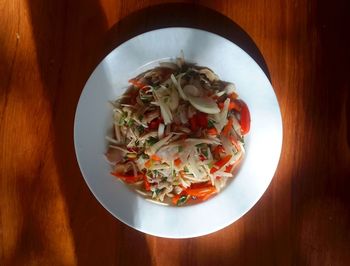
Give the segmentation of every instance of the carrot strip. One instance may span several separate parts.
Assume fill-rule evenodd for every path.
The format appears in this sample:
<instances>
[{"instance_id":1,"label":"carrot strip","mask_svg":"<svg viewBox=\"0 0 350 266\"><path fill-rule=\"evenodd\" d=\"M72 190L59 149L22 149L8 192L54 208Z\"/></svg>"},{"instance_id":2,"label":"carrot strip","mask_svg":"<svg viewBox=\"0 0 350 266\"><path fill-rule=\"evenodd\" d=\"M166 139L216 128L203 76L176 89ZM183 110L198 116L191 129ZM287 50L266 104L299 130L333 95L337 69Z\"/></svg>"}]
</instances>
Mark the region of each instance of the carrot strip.
<instances>
[{"instance_id":1,"label":"carrot strip","mask_svg":"<svg viewBox=\"0 0 350 266\"><path fill-rule=\"evenodd\" d=\"M134 86L140 89L143 89L146 85L147 87L147 85L135 79L130 79L128 82L132 84Z\"/></svg>"},{"instance_id":2,"label":"carrot strip","mask_svg":"<svg viewBox=\"0 0 350 266\"><path fill-rule=\"evenodd\" d=\"M222 132L223 132L223 135L227 136L232 128L233 123L233 119L230 117L227 123Z\"/></svg>"},{"instance_id":3,"label":"carrot strip","mask_svg":"<svg viewBox=\"0 0 350 266\"><path fill-rule=\"evenodd\" d=\"M152 160L151 159L145 162L145 166L146 168L150 168L152 165Z\"/></svg>"},{"instance_id":4,"label":"carrot strip","mask_svg":"<svg viewBox=\"0 0 350 266\"><path fill-rule=\"evenodd\" d=\"M178 158L174 160L174 164L177 168L182 162L180 158L179 158Z\"/></svg>"},{"instance_id":5,"label":"carrot strip","mask_svg":"<svg viewBox=\"0 0 350 266\"><path fill-rule=\"evenodd\" d=\"M228 155L224 157L215 163L213 167L211 168L210 173L212 174L219 170L221 168L231 159L232 155Z\"/></svg>"},{"instance_id":6,"label":"carrot strip","mask_svg":"<svg viewBox=\"0 0 350 266\"><path fill-rule=\"evenodd\" d=\"M151 157L152 160L155 161L161 161L161 158L155 154L154 153Z\"/></svg>"},{"instance_id":7,"label":"carrot strip","mask_svg":"<svg viewBox=\"0 0 350 266\"><path fill-rule=\"evenodd\" d=\"M207 134L210 135L216 135L214 136L218 135L218 132L216 128L209 128L211 129L207 129Z\"/></svg>"},{"instance_id":8,"label":"carrot strip","mask_svg":"<svg viewBox=\"0 0 350 266\"><path fill-rule=\"evenodd\" d=\"M186 190L186 193L191 196L198 197L203 197L214 192L216 192L216 188L212 186L209 187L199 188L190 189L192 188Z\"/></svg>"},{"instance_id":9,"label":"carrot strip","mask_svg":"<svg viewBox=\"0 0 350 266\"><path fill-rule=\"evenodd\" d=\"M229 104L228 109L229 111L234 110L238 111L239 112L241 111L241 107L239 103L235 100L236 101L231 101ZM221 109L225 108L224 107L224 102L220 102L219 104L218 102L218 107Z\"/></svg>"},{"instance_id":10,"label":"carrot strip","mask_svg":"<svg viewBox=\"0 0 350 266\"><path fill-rule=\"evenodd\" d=\"M148 180L147 181L147 176L145 175L143 175L145 189L146 191L150 191L151 187L151 186Z\"/></svg>"},{"instance_id":11,"label":"carrot strip","mask_svg":"<svg viewBox=\"0 0 350 266\"><path fill-rule=\"evenodd\" d=\"M235 101L231 101L229 105L229 110L234 110L239 111L241 110L241 106Z\"/></svg>"},{"instance_id":12,"label":"carrot strip","mask_svg":"<svg viewBox=\"0 0 350 266\"><path fill-rule=\"evenodd\" d=\"M172 198L172 203L175 205L177 205L177 203L181 196L180 194L176 195Z\"/></svg>"},{"instance_id":13,"label":"carrot strip","mask_svg":"<svg viewBox=\"0 0 350 266\"><path fill-rule=\"evenodd\" d=\"M242 108L241 111L241 119L240 117L241 131L243 135L244 135L248 133L250 129L250 121L251 123L250 113L248 108L246 104L246 103L241 100L240 100Z\"/></svg>"},{"instance_id":14,"label":"carrot strip","mask_svg":"<svg viewBox=\"0 0 350 266\"><path fill-rule=\"evenodd\" d=\"M206 201L207 200L212 196L218 192L215 191L211 193L209 193L203 197L199 199L203 200L201 201Z\"/></svg>"},{"instance_id":15,"label":"carrot strip","mask_svg":"<svg viewBox=\"0 0 350 266\"><path fill-rule=\"evenodd\" d=\"M220 153L225 153L225 151L222 145L218 145L218 147L217 145L213 151L213 154L218 155L220 155Z\"/></svg>"}]
</instances>

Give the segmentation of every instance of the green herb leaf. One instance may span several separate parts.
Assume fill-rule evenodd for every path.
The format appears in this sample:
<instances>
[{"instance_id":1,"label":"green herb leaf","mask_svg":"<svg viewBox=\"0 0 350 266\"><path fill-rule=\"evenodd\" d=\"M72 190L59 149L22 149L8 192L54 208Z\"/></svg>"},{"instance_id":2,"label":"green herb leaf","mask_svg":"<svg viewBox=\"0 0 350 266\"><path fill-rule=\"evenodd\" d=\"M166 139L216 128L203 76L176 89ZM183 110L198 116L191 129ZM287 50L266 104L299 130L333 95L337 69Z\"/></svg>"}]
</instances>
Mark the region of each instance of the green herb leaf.
<instances>
[{"instance_id":1,"label":"green herb leaf","mask_svg":"<svg viewBox=\"0 0 350 266\"><path fill-rule=\"evenodd\" d=\"M140 156L144 159L149 159L150 157L146 154L144 153Z\"/></svg>"},{"instance_id":2,"label":"green herb leaf","mask_svg":"<svg viewBox=\"0 0 350 266\"><path fill-rule=\"evenodd\" d=\"M182 146L178 146L178 152L182 152L183 151L183 147Z\"/></svg>"},{"instance_id":3,"label":"green herb leaf","mask_svg":"<svg viewBox=\"0 0 350 266\"><path fill-rule=\"evenodd\" d=\"M202 152L205 157L208 158L208 150L206 149L205 148Z\"/></svg>"},{"instance_id":4,"label":"green herb leaf","mask_svg":"<svg viewBox=\"0 0 350 266\"><path fill-rule=\"evenodd\" d=\"M207 146L205 145L207 144L202 143L195 145L195 146L199 148L203 148Z\"/></svg>"},{"instance_id":5,"label":"green herb leaf","mask_svg":"<svg viewBox=\"0 0 350 266\"><path fill-rule=\"evenodd\" d=\"M127 124L129 127L133 125L134 124L134 120L132 119L130 119L127 123Z\"/></svg>"},{"instance_id":6,"label":"green herb leaf","mask_svg":"<svg viewBox=\"0 0 350 266\"><path fill-rule=\"evenodd\" d=\"M208 122L208 128L212 128L215 127L214 123L215 125L215 121L209 119Z\"/></svg>"},{"instance_id":7,"label":"green herb leaf","mask_svg":"<svg viewBox=\"0 0 350 266\"><path fill-rule=\"evenodd\" d=\"M126 117L127 119L127 113L125 112L123 112L121 116L119 121L119 125L123 125L125 122Z\"/></svg>"},{"instance_id":8,"label":"green herb leaf","mask_svg":"<svg viewBox=\"0 0 350 266\"><path fill-rule=\"evenodd\" d=\"M153 137L149 137L147 141L147 143L150 147L151 146L158 142L158 138Z\"/></svg>"},{"instance_id":9,"label":"green herb leaf","mask_svg":"<svg viewBox=\"0 0 350 266\"><path fill-rule=\"evenodd\" d=\"M143 134L145 129L144 128L142 125L138 125L140 126L137 126L137 130L138 130L140 134Z\"/></svg>"},{"instance_id":10,"label":"green herb leaf","mask_svg":"<svg viewBox=\"0 0 350 266\"><path fill-rule=\"evenodd\" d=\"M188 200L188 196L186 195L182 195L184 196L181 196L177 202L178 207L179 205L183 205Z\"/></svg>"}]
</instances>

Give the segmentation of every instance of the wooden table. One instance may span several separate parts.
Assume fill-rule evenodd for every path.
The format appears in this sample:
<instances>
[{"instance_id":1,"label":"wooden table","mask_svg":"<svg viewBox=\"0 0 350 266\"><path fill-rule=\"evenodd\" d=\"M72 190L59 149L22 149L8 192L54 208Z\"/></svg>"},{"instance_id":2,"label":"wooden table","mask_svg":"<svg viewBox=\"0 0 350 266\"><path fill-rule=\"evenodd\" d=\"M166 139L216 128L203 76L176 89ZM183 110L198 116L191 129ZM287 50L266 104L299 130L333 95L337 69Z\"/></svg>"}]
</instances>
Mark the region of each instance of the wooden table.
<instances>
[{"instance_id":1,"label":"wooden table","mask_svg":"<svg viewBox=\"0 0 350 266\"><path fill-rule=\"evenodd\" d=\"M0 265L253 265L350 265L350 149L349 40L349 4L344 0L325 3L321 1L285 0L192 1L195 5L178 4L155 6L167 1L59 0L0 0L0 7L0 215ZM101 58L121 42L138 33L160 27L177 25L198 27L216 32L238 43L252 55L270 76L280 104L283 119L284 135L282 155L278 168L271 184L262 198L245 216L230 226L214 234L193 239L177 240L163 239L143 234L126 226L111 216L95 199L85 183L77 165L73 145L73 118L78 99L85 82Z\"/></svg>"}]
</instances>

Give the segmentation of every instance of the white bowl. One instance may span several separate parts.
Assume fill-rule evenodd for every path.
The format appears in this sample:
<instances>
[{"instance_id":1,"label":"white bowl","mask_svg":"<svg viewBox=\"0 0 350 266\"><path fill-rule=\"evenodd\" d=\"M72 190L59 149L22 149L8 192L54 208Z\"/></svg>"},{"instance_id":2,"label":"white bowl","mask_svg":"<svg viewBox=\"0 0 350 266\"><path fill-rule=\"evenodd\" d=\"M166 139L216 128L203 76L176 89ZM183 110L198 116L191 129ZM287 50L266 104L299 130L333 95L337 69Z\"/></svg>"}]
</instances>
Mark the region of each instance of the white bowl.
<instances>
[{"instance_id":1,"label":"white bowl","mask_svg":"<svg viewBox=\"0 0 350 266\"><path fill-rule=\"evenodd\" d=\"M121 221L138 230L152 235L171 238L183 238L200 236L214 232L227 226L238 219L253 207L266 190L275 172L280 156L282 141L282 122L278 103L272 87L267 77L257 64L247 53L230 41L213 33L191 28L165 28L144 33L127 41L112 51L96 68L87 82L80 97L75 116L74 135L75 148L79 166L87 184L99 202L113 215ZM228 186L219 194L206 202L184 207L161 206L147 201L110 175L110 166L105 160L103 155L106 150L105 134L112 125L112 112L108 102L121 94L128 85L127 81L145 69L153 67L157 62L173 59L179 55L182 49L186 60L213 69L222 80L234 82L240 96L248 105L251 115L251 129L246 141L246 155L242 166L238 174Z\"/></svg>"}]
</instances>

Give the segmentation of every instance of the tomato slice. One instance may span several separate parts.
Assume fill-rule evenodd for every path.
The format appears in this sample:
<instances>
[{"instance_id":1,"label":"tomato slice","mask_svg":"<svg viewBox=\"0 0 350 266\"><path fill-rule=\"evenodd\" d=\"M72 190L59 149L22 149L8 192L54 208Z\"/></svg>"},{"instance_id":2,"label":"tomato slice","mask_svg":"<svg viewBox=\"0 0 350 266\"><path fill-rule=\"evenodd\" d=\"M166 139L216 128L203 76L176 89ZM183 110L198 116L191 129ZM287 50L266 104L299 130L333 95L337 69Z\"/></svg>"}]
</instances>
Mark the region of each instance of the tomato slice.
<instances>
[{"instance_id":1,"label":"tomato slice","mask_svg":"<svg viewBox=\"0 0 350 266\"><path fill-rule=\"evenodd\" d=\"M243 135L247 134L249 132L250 128L250 121L251 123L250 113L248 108L245 102L241 100L240 99L241 105L240 121L241 127L241 131Z\"/></svg>"}]
</instances>

